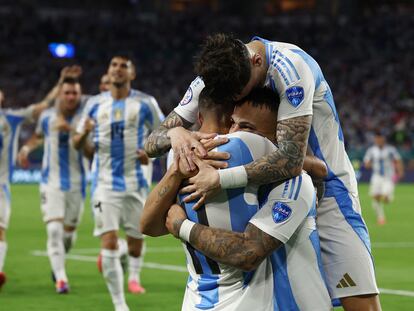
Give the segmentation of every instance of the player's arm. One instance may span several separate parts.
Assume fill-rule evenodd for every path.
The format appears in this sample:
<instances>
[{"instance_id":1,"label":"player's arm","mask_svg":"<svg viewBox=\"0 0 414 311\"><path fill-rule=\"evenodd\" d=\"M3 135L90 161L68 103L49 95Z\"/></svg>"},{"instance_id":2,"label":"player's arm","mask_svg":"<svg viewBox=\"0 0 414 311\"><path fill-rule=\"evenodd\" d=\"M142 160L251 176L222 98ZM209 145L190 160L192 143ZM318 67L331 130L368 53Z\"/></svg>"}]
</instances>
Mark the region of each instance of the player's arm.
<instances>
[{"instance_id":1,"label":"player's arm","mask_svg":"<svg viewBox=\"0 0 414 311\"><path fill-rule=\"evenodd\" d=\"M241 233L206 226L194 223L188 220L183 209L179 205L174 204L169 211L166 225L171 233L176 237L184 240L188 242L195 248L208 257L218 262L232 266L245 271L251 271L258 267L259 264L275 250L284 243L264 232L252 224L248 224L245 231ZM189 232L185 232L185 227L189 228L189 223L192 227ZM183 225L183 229L180 230Z\"/></svg>"},{"instance_id":2,"label":"player's arm","mask_svg":"<svg viewBox=\"0 0 414 311\"><path fill-rule=\"evenodd\" d=\"M176 201L177 194L184 177L179 170L178 158L174 162L163 177L150 193L146 200L140 223L142 232L147 235L154 236L159 236L167 234L169 233L165 226L165 222L168 210L172 204Z\"/></svg>"},{"instance_id":3,"label":"player's arm","mask_svg":"<svg viewBox=\"0 0 414 311\"><path fill-rule=\"evenodd\" d=\"M371 148L369 148L366 153L363 160L364 166L367 169L372 169L372 152Z\"/></svg>"},{"instance_id":4,"label":"player's arm","mask_svg":"<svg viewBox=\"0 0 414 311\"><path fill-rule=\"evenodd\" d=\"M26 168L29 166L29 162L28 157L31 152L36 149L42 144L43 144L43 138L42 134L34 133L31 137L20 149L17 156L17 161L20 166L24 168Z\"/></svg>"},{"instance_id":5,"label":"player's arm","mask_svg":"<svg viewBox=\"0 0 414 311\"><path fill-rule=\"evenodd\" d=\"M393 151L394 165L398 180L402 179L404 175L404 165L401 156L397 150L397 149L394 148Z\"/></svg>"},{"instance_id":6,"label":"player's arm","mask_svg":"<svg viewBox=\"0 0 414 311\"><path fill-rule=\"evenodd\" d=\"M312 178L319 179L325 178L328 174L328 170L326 165L324 161L321 160L315 156L311 155L306 155L305 160L304 158L303 168Z\"/></svg>"}]
</instances>

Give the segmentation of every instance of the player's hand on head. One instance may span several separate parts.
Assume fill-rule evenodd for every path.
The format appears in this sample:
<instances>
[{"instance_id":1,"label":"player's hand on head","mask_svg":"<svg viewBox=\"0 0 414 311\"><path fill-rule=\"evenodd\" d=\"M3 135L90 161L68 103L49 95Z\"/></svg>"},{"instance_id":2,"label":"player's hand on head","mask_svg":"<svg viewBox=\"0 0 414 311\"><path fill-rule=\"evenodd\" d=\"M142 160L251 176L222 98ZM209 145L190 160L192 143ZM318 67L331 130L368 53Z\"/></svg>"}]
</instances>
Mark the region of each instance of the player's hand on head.
<instances>
[{"instance_id":1,"label":"player's hand on head","mask_svg":"<svg viewBox=\"0 0 414 311\"><path fill-rule=\"evenodd\" d=\"M176 204L175 204L170 207L170 208L167 214L165 225L169 232L177 238L178 238L181 225L184 220L187 219L187 215L182 207Z\"/></svg>"},{"instance_id":2,"label":"player's hand on head","mask_svg":"<svg viewBox=\"0 0 414 311\"><path fill-rule=\"evenodd\" d=\"M148 165L149 161L149 158L146 152L142 149L138 149L136 152L137 154L137 158L143 166L144 165Z\"/></svg>"},{"instance_id":3,"label":"player's hand on head","mask_svg":"<svg viewBox=\"0 0 414 311\"><path fill-rule=\"evenodd\" d=\"M230 140L226 137L219 137L215 139L214 138L205 139L201 139L200 142L203 146L205 150L209 151L215 148L228 142Z\"/></svg>"},{"instance_id":4,"label":"player's hand on head","mask_svg":"<svg viewBox=\"0 0 414 311\"><path fill-rule=\"evenodd\" d=\"M183 201L187 203L192 201L197 200L193 207L194 210L196 210L202 206L207 198L212 196L220 190L219 175L216 169L212 166L206 163L202 160L194 155L193 158L193 162L198 166L199 170L198 174L193 177L189 178L189 185L183 188L179 193L190 193Z\"/></svg>"},{"instance_id":5,"label":"player's hand on head","mask_svg":"<svg viewBox=\"0 0 414 311\"><path fill-rule=\"evenodd\" d=\"M205 139L210 139L216 136L216 134L207 134L198 132L194 132L187 130L182 127L176 127L168 130L168 136L171 141L171 146L175 154L179 154L181 158L185 159L185 168L189 171L193 171L197 168L192 159L192 151L195 150L202 157L207 156L207 151L200 142L200 140Z\"/></svg>"}]
</instances>

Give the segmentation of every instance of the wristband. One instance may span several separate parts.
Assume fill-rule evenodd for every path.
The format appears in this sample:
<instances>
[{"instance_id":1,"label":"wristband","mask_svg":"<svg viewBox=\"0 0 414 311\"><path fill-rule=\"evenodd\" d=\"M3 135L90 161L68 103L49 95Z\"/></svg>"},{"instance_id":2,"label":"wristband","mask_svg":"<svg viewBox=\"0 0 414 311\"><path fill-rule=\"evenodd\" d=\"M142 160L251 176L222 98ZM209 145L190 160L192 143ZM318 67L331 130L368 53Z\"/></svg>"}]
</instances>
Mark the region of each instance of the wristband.
<instances>
[{"instance_id":1,"label":"wristband","mask_svg":"<svg viewBox=\"0 0 414 311\"><path fill-rule=\"evenodd\" d=\"M189 243L191 230L196 223L187 219L182 222L179 232L179 238Z\"/></svg>"},{"instance_id":2,"label":"wristband","mask_svg":"<svg viewBox=\"0 0 414 311\"><path fill-rule=\"evenodd\" d=\"M241 188L246 186L248 181L247 178L247 173L244 167L245 166L239 166L235 167L221 170L218 171L219 175L219 181L222 189L228 189Z\"/></svg>"}]
</instances>

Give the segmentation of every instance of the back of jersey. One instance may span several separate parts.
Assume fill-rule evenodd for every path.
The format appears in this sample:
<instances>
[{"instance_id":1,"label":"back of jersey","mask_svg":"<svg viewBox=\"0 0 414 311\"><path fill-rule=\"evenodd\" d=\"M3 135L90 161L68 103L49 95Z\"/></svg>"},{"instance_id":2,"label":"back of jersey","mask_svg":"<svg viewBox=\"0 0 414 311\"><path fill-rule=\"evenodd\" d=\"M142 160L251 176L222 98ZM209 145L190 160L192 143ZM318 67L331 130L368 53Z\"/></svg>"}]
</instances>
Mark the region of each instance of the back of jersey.
<instances>
[{"instance_id":1,"label":"back of jersey","mask_svg":"<svg viewBox=\"0 0 414 311\"><path fill-rule=\"evenodd\" d=\"M184 247L187 258L187 265L190 275L183 304L183 310L207 309L212 310L257 310L257 301L269 303L259 310L273 310L273 282L270 262L266 260L254 271L247 273L233 267L221 264L205 256L193 248L190 244L186 243ZM212 198L203 206L195 212L192 208L194 203L182 203L190 220L206 226L239 232L243 232L252 216L257 212L259 207L257 195L257 187L253 186L243 188L223 190ZM255 134L244 132L237 132L226 136L230 139L227 144L220 146L215 150L222 152L229 152L232 156L228 161L229 167L244 165L272 152L276 148L269 140Z\"/></svg>"}]
</instances>

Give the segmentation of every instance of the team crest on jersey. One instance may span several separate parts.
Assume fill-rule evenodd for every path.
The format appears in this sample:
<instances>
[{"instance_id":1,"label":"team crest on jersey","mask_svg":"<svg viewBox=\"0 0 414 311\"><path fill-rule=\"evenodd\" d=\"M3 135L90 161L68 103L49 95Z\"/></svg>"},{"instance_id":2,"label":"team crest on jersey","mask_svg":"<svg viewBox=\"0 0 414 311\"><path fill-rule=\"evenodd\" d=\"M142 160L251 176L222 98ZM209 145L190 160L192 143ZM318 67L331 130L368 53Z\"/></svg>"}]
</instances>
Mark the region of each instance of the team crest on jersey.
<instances>
[{"instance_id":1,"label":"team crest on jersey","mask_svg":"<svg viewBox=\"0 0 414 311\"><path fill-rule=\"evenodd\" d=\"M286 90L286 95L289 101L294 107L298 107L302 102L304 98L304 90L302 87L298 86L294 86Z\"/></svg>"},{"instance_id":2,"label":"team crest on jersey","mask_svg":"<svg viewBox=\"0 0 414 311\"><path fill-rule=\"evenodd\" d=\"M193 96L193 92L191 86L190 86L186 92L180 103L181 106L187 105L191 100Z\"/></svg>"},{"instance_id":3,"label":"team crest on jersey","mask_svg":"<svg viewBox=\"0 0 414 311\"><path fill-rule=\"evenodd\" d=\"M272 216L275 223L279 223L283 222L289 218L292 212L291 208L287 205L281 202L276 202L273 206L272 212Z\"/></svg>"}]
</instances>

